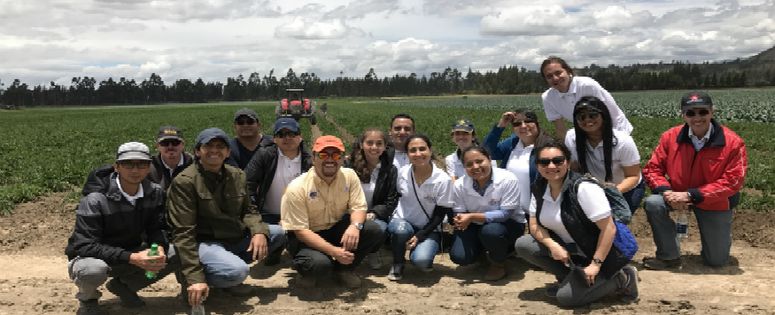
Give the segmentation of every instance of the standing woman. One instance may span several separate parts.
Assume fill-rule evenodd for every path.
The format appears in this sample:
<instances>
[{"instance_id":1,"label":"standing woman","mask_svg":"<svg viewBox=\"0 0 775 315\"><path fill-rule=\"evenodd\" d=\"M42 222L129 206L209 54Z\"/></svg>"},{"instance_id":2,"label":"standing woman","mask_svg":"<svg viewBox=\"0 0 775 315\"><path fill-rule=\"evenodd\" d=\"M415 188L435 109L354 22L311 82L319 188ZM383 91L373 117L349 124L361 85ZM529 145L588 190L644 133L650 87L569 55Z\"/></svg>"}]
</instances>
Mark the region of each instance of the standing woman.
<instances>
[{"instance_id":1,"label":"standing woman","mask_svg":"<svg viewBox=\"0 0 775 315\"><path fill-rule=\"evenodd\" d=\"M382 130L375 128L367 128L353 145L349 157L347 166L353 169L359 177L367 202L367 220L371 220L379 225L384 234L387 229L388 223L398 203L399 196L396 185L397 179L397 170L393 163L393 156L386 150L387 136ZM369 264L372 269L379 269L383 265L379 255L378 249L367 256Z\"/></svg>"},{"instance_id":2,"label":"standing woman","mask_svg":"<svg viewBox=\"0 0 775 315\"><path fill-rule=\"evenodd\" d=\"M431 271L435 255L439 251L441 238L440 224L453 205L452 198L452 192L453 184L452 180L444 170L436 165L438 158L432 150L432 143L426 135L416 134L408 137L405 143L405 147L410 163L399 170L398 181L398 188L400 195L399 204L388 226L388 230L391 234L391 243L393 254L393 264L388 275L389 280L395 281L402 280L406 249L410 250L410 258L412 263L424 271Z\"/></svg>"},{"instance_id":3,"label":"standing woman","mask_svg":"<svg viewBox=\"0 0 775 315\"><path fill-rule=\"evenodd\" d=\"M520 209L528 209L530 200L530 186L535 180L537 173L535 161L534 147L551 139L540 127L535 113L521 108L510 112L504 112L499 121L484 138L484 146L491 154L492 160L502 160L500 165L515 174L519 182L520 200ZM512 129L513 134L499 143L503 130L508 127Z\"/></svg>"},{"instance_id":4,"label":"standing woman","mask_svg":"<svg viewBox=\"0 0 775 315\"><path fill-rule=\"evenodd\" d=\"M478 144L473 123L469 120L461 119L455 122L452 126L451 134L452 140L456 145L456 151L445 157L446 169L447 173L455 180L464 176L465 174L465 170L462 161L462 152L468 148Z\"/></svg>"},{"instance_id":5,"label":"standing woman","mask_svg":"<svg viewBox=\"0 0 775 315\"><path fill-rule=\"evenodd\" d=\"M612 128L612 119L609 111L603 101L593 96L587 96L580 99L576 104L574 110L574 128L567 133L565 140L565 144L572 153L571 166L572 170L582 173L589 173L599 180L615 184L617 189L622 193L627 201L632 213L638 208L645 192L645 186L641 178L640 155L633 139L629 134Z\"/></svg>"},{"instance_id":6,"label":"standing woman","mask_svg":"<svg viewBox=\"0 0 775 315\"><path fill-rule=\"evenodd\" d=\"M614 129L622 131L628 134L632 133L633 127L615 101L611 94L592 78L581 76L575 76L570 66L561 57L551 56L541 63L541 73L549 87L542 95L543 105L547 119L554 124L557 138L564 139L567 129L564 121L574 121L573 108L580 98L586 96L594 96L602 100L608 108L612 118Z\"/></svg>"},{"instance_id":7,"label":"standing woman","mask_svg":"<svg viewBox=\"0 0 775 315\"><path fill-rule=\"evenodd\" d=\"M617 290L623 293L626 299L634 301L638 299L637 270L626 264L630 261L612 246L616 231L609 203L602 188L590 182L581 182L575 193L571 191L580 175L569 170L570 151L561 142L550 142L536 149L538 170L541 176L533 186L531 204L529 210L529 235L522 236L514 243L518 256L536 266L553 274L559 282L547 288L547 295L557 299L558 304L565 307L576 307L593 302Z\"/></svg>"},{"instance_id":8,"label":"standing woman","mask_svg":"<svg viewBox=\"0 0 775 315\"><path fill-rule=\"evenodd\" d=\"M455 228L450 256L452 261L461 265L467 265L475 262L480 255L486 254L491 266L484 277L484 281L495 281L507 276L504 264L508 254L513 251L512 243L523 233L526 221L523 208L520 207L520 193L529 194L529 191L521 192L517 177L507 170L492 167L489 153L483 147L475 146L467 149L462 153L466 174L462 179L456 181L454 187L454 209L455 215L453 221Z\"/></svg>"}]
</instances>

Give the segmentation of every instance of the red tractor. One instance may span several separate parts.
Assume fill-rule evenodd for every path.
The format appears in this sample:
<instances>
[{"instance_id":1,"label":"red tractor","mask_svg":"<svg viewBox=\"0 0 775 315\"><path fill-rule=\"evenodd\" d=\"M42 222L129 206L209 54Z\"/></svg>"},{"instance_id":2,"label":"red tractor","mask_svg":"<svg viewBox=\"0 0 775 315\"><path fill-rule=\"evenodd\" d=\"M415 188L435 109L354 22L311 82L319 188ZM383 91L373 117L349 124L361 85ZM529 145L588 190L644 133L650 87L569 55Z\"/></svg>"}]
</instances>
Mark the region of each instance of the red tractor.
<instances>
[{"instance_id":1,"label":"red tractor","mask_svg":"<svg viewBox=\"0 0 775 315\"><path fill-rule=\"evenodd\" d=\"M286 89L287 98L281 99L276 109L276 118L290 117L298 121L301 118L307 118L311 125L316 125L316 119L314 111L315 104L314 101L304 97L303 95L304 89Z\"/></svg>"}]
</instances>

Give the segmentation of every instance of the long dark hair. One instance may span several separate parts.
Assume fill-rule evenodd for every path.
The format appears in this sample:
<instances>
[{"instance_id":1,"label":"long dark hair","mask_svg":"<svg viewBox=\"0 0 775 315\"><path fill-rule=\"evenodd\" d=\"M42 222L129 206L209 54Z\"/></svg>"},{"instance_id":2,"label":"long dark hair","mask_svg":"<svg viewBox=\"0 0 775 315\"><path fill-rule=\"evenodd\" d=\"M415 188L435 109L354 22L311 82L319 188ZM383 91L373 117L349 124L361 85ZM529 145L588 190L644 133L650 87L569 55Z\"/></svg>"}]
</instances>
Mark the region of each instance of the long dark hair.
<instances>
[{"instance_id":1,"label":"long dark hair","mask_svg":"<svg viewBox=\"0 0 775 315\"><path fill-rule=\"evenodd\" d=\"M594 96L584 96L575 105L573 115L573 120L576 137L576 150L579 162L581 173L587 173L588 171L586 151L587 135L581 128L577 119L575 119L577 114L586 108L592 108L598 110L602 118L602 136L604 157L605 181L609 183L612 179L612 151L614 146L618 143L618 139L614 136L612 119L608 109L603 101Z\"/></svg>"},{"instance_id":2,"label":"long dark hair","mask_svg":"<svg viewBox=\"0 0 775 315\"><path fill-rule=\"evenodd\" d=\"M541 128L540 123L535 112L524 108L518 108L513 110L513 114L522 114L527 119L533 121L536 125L537 133L536 138L534 142L534 148L536 148L552 139L552 137L550 136Z\"/></svg>"},{"instance_id":3,"label":"long dark hair","mask_svg":"<svg viewBox=\"0 0 775 315\"><path fill-rule=\"evenodd\" d=\"M428 147L431 153L430 160L433 163L439 168L446 171L446 164L444 160L439 158L439 157L433 149L431 140L427 135L416 133L416 134L409 136L404 143L404 151L408 153L408 146L411 141L415 139L420 139L424 141Z\"/></svg>"},{"instance_id":4,"label":"long dark hair","mask_svg":"<svg viewBox=\"0 0 775 315\"><path fill-rule=\"evenodd\" d=\"M538 166L538 158L541 152L547 149L554 148L559 149L562 153L566 160L565 164L566 163L570 163L571 155L570 151L566 145L561 141L552 138L547 141L535 147L534 151L536 158L536 166ZM538 175L531 187L531 193L538 191L540 191L536 189L542 188L547 186L548 180L542 175ZM571 171L568 167L568 173L565 174L566 178Z\"/></svg>"},{"instance_id":5,"label":"long dark hair","mask_svg":"<svg viewBox=\"0 0 775 315\"><path fill-rule=\"evenodd\" d=\"M388 142L387 134L379 128L372 128L374 127L365 129L352 146L350 155L349 156L349 160L351 167L356 173L361 181L361 182L368 183L371 178L371 171L369 170L362 144L368 134L374 132L381 134L385 146L387 146ZM383 163L388 153L386 149L379 157ZM383 167L388 167L388 165L383 165Z\"/></svg>"}]
</instances>

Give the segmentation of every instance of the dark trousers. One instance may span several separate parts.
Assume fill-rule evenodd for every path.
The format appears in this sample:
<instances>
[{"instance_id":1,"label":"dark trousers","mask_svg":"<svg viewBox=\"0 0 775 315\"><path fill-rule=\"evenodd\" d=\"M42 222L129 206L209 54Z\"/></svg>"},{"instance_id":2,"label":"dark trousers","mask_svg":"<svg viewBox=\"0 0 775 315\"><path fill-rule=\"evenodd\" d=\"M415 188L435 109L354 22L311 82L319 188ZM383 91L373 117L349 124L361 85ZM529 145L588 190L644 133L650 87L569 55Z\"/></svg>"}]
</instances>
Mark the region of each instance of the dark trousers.
<instances>
[{"instance_id":1,"label":"dark trousers","mask_svg":"<svg viewBox=\"0 0 775 315\"><path fill-rule=\"evenodd\" d=\"M358 266L365 256L370 253L384 241L384 233L379 225L370 220L365 220L363 229L360 232L359 242L355 252L355 257L352 264L344 265L335 260L330 256L311 247L298 240L294 233L289 233L289 237L288 250L293 258L292 267L304 276L314 276L318 277L329 274L333 271L344 270L351 270ZM341 238L345 231L350 225L350 215L346 215L332 227L326 230L316 231L315 233L332 245L337 246L341 246Z\"/></svg>"},{"instance_id":2,"label":"dark trousers","mask_svg":"<svg viewBox=\"0 0 775 315\"><path fill-rule=\"evenodd\" d=\"M639 208L644 197L645 191L645 180L641 180L641 182L632 189L623 194L623 196L627 202L633 216L638 208Z\"/></svg>"}]
</instances>

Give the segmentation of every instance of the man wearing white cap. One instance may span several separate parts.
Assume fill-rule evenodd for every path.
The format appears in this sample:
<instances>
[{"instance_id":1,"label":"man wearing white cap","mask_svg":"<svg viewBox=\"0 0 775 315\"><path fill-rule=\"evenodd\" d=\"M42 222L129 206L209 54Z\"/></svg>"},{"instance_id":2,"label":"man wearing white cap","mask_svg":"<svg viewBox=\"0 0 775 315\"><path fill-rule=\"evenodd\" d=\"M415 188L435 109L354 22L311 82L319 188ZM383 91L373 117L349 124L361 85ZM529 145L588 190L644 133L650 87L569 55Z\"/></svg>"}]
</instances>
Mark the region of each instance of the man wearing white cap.
<instances>
[{"instance_id":1,"label":"man wearing white cap","mask_svg":"<svg viewBox=\"0 0 775 315\"><path fill-rule=\"evenodd\" d=\"M68 268L69 275L79 289L76 298L81 302L77 314L107 314L97 303L101 293L97 290L109 277L113 278L106 284L106 288L120 299L124 307L135 308L145 306L144 301L137 296L137 291L159 280L172 271L172 264L167 264L166 251L168 244L162 232L163 189L147 179L151 163L151 156L147 145L137 142L123 143L118 149L115 164L106 190L102 192L91 192L82 198L76 212L76 221L73 233L69 239L65 252L69 259ZM149 256L149 250L143 243L143 233L147 238L147 243L158 243L158 256ZM155 272L156 276L150 279L145 275L146 271Z\"/></svg>"}]
</instances>

